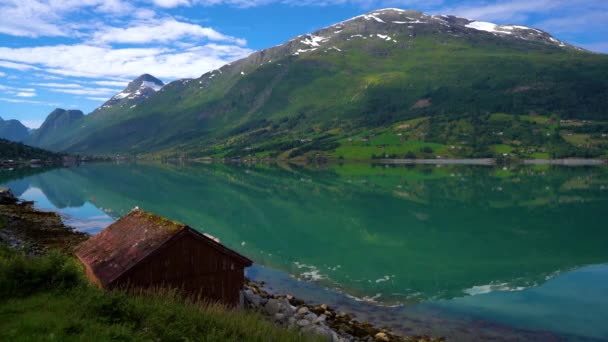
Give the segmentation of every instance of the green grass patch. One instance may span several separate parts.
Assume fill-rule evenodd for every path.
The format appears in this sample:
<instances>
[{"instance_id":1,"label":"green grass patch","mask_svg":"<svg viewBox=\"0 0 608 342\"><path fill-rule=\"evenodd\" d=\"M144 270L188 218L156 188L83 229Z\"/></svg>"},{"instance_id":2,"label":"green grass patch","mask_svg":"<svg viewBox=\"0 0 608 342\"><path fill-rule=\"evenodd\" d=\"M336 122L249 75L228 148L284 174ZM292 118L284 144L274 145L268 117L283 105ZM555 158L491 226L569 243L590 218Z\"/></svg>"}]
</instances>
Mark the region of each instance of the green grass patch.
<instances>
[{"instance_id":1,"label":"green grass patch","mask_svg":"<svg viewBox=\"0 0 608 342\"><path fill-rule=\"evenodd\" d=\"M391 157L394 158L406 158L407 153L414 153L418 158L422 157L433 158L438 155L445 156L449 154L449 148L444 145L435 143L411 140L410 142L406 140L395 145L372 144L371 140L367 145L363 145L358 142L351 144L344 144L335 149L336 150L330 154L336 157L342 157L346 159L363 160L367 159Z\"/></svg>"},{"instance_id":2,"label":"green grass patch","mask_svg":"<svg viewBox=\"0 0 608 342\"><path fill-rule=\"evenodd\" d=\"M530 155L530 157L533 159L550 159L550 154L546 152L535 152Z\"/></svg>"},{"instance_id":3,"label":"green grass patch","mask_svg":"<svg viewBox=\"0 0 608 342\"><path fill-rule=\"evenodd\" d=\"M499 145L493 145L491 149L497 153L503 154L504 153L513 153L511 152L515 149L513 146L501 144L497 144Z\"/></svg>"},{"instance_id":4,"label":"green grass patch","mask_svg":"<svg viewBox=\"0 0 608 342\"><path fill-rule=\"evenodd\" d=\"M530 122L534 122L538 124L549 124L550 118L546 116L534 115L535 116L529 115L522 115L519 117L523 120L529 121ZM556 122L558 121L560 120L556 120Z\"/></svg>"},{"instance_id":5,"label":"green grass patch","mask_svg":"<svg viewBox=\"0 0 608 342\"><path fill-rule=\"evenodd\" d=\"M89 286L84 279L80 265L73 259L64 255L52 254L40 257L28 257L2 247L0 253L0 341L45 341L49 340L68 341L228 341L301 341L312 340L294 331L279 328L258 314L242 310L231 310L219 305L185 300L174 292L161 290L153 292L130 294L118 291L108 292Z\"/></svg>"},{"instance_id":6,"label":"green grass patch","mask_svg":"<svg viewBox=\"0 0 608 342\"><path fill-rule=\"evenodd\" d=\"M490 121L509 121L513 120L513 115L509 114L499 113L495 113L490 116Z\"/></svg>"}]
</instances>

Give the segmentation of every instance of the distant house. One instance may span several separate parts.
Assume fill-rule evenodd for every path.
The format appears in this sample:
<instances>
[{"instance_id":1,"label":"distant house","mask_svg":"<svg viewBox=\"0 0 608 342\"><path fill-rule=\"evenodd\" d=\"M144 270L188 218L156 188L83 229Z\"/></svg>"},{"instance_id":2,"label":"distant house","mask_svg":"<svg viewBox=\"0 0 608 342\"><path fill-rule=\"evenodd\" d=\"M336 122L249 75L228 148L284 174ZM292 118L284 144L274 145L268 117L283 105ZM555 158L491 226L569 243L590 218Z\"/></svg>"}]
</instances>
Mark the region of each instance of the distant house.
<instances>
[{"instance_id":1,"label":"distant house","mask_svg":"<svg viewBox=\"0 0 608 342\"><path fill-rule=\"evenodd\" d=\"M76 255L85 266L88 279L93 283L105 289L126 288L146 288L165 287L179 289L189 295L223 303L232 306L238 305L241 299L241 293L244 281L244 269L252 265L251 260L220 244L218 240L207 234L202 234L188 226L136 208L100 233L81 244L76 251Z\"/></svg>"}]
</instances>

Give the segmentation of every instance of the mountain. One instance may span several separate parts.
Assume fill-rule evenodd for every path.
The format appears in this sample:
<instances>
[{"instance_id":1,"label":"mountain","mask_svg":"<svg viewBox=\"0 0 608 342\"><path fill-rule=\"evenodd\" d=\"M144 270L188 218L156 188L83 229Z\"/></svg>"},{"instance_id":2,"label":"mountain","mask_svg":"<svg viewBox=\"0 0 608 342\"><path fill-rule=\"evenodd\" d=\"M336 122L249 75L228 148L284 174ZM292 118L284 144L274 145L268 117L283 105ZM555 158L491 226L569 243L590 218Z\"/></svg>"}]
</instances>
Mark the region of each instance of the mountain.
<instances>
[{"instance_id":1,"label":"mountain","mask_svg":"<svg viewBox=\"0 0 608 342\"><path fill-rule=\"evenodd\" d=\"M153 95L165 85L162 81L149 74L143 74L128 84L128 86L121 92L115 95L101 106L95 110L92 114L99 114L107 112L124 110L124 108L133 108L146 99Z\"/></svg>"},{"instance_id":2,"label":"mountain","mask_svg":"<svg viewBox=\"0 0 608 342\"><path fill-rule=\"evenodd\" d=\"M608 56L589 52L564 43L541 30L517 25L498 25L450 16L433 16L415 11L386 9L371 12L293 39L281 45L254 53L248 57L207 73L198 78L172 82L135 105L125 105L104 115L94 113L85 117L69 134L57 139L52 148L71 152L98 153L124 152L169 155L187 154L192 157L212 156L301 157L321 153L339 158L364 159L375 157L453 157L515 154L524 157L583 155L594 156L607 153L605 96L608 92ZM564 123L585 119L591 126L570 125Z\"/></svg>"},{"instance_id":3,"label":"mountain","mask_svg":"<svg viewBox=\"0 0 608 342\"><path fill-rule=\"evenodd\" d=\"M84 116L83 112L79 110L68 110L57 108L49 114L41 126L30 134L24 141L25 143L29 145L42 147L53 150L53 147L56 141L64 139L64 134L67 128L71 128L73 124L80 121Z\"/></svg>"},{"instance_id":4,"label":"mountain","mask_svg":"<svg viewBox=\"0 0 608 342\"><path fill-rule=\"evenodd\" d=\"M0 117L0 139L4 139L18 142L23 141L29 134L28 128L23 125L20 121L16 120L4 120Z\"/></svg>"}]
</instances>

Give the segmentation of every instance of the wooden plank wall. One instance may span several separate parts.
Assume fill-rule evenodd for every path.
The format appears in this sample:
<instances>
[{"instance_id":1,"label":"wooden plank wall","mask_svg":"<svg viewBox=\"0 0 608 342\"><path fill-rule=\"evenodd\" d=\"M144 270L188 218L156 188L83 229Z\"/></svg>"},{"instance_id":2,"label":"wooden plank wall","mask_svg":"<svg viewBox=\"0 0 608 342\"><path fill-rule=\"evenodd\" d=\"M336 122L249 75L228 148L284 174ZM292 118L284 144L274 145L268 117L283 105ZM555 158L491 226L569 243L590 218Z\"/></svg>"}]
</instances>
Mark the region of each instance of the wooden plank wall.
<instances>
[{"instance_id":1,"label":"wooden plank wall","mask_svg":"<svg viewBox=\"0 0 608 342\"><path fill-rule=\"evenodd\" d=\"M179 289L184 291L190 296L198 297L213 301L218 301L230 306L237 306L239 302L239 295L244 282L244 269L230 257L199 241L190 234L184 234L170 243L123 275L113 283L111 287L135 287L139 288L164 287Z\"/></svg>"}]
</instances>

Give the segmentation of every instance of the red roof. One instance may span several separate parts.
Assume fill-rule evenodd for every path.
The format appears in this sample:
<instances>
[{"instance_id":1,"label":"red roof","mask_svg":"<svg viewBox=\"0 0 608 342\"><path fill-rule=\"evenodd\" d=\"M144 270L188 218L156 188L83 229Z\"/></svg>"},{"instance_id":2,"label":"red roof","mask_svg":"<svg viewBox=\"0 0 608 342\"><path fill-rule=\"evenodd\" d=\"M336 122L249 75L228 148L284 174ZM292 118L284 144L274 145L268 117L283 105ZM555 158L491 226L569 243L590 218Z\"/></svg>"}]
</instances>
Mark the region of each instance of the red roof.
<instances>
[{"instance_id":1,"label":"red roof","mask_svg":"<svg viewBox=\"0 0 608 342\"><path fill-rule=\"evenodd\" d=\"M187 231L199 237L200 241L233 258L246 267L252 264L251 260L229 249L218 242L184 224L138 209L135 209L120 219L100 233L79 245L76 251L77 257L90 268L103 285L109 285L123 274L180 233Z\"/></svg>"}]
</instances>

